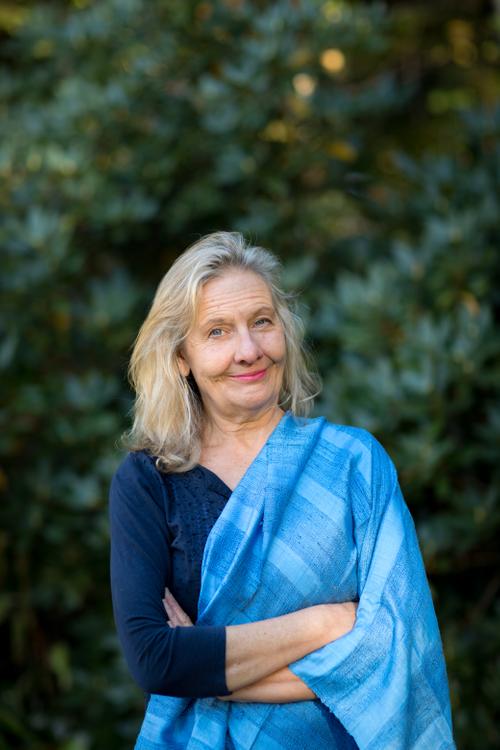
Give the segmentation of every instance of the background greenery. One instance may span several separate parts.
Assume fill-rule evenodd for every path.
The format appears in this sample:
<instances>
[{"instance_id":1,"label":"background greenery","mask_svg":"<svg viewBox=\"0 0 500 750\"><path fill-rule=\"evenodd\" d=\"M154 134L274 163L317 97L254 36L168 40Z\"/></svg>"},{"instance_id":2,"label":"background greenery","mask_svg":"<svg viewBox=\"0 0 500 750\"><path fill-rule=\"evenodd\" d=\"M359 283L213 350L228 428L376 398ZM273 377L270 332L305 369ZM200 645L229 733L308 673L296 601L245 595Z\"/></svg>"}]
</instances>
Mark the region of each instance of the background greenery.
<instances>
[{"instance_id":1,"label":"background greenery","mask_svg":"<svg viewBox=\"0 0 500 750\"><path fill-rule=\"evenodd\" d=\"M157 284L175 257L200 235L220 229L240 230L284 259L286 287L301 291L302 309L325 386L315 413L372 430L396 461L404 494L416 521L445 646L457 743L461 750L500 747L499 455L500 443L500 287L499 4L480 0L409 2L131 0L20 2L0 2L0 244L2 248L0 360L4 397L1 412L0 634L4 650L0 695L0 748L95 750L132 747L143 714L143 697L124 667L114 630L108 580L107 495L110 477L122 456L116 445L132 403L125 373L130 347Z\"/></svg>"}]
</instances>

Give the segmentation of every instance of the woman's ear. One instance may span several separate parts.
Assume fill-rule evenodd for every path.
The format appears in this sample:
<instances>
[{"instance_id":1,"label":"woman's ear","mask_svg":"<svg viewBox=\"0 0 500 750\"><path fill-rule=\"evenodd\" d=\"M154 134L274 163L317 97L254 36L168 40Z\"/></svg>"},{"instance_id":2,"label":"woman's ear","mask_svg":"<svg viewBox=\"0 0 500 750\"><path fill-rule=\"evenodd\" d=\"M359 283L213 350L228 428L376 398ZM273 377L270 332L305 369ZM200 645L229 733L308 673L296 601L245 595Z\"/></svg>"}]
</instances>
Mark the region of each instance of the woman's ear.
<instances>
[{"instance_id":1,"label":"woman's ear","mask_svg":"<svg viewBox=\"0 0 500 750\"><path fill-rule=\"evenodd\" d=\"M184 357L183 353L179 350L177 353L177 359L179 370L182 376L187 377L190 372L190 368Z\"/></svg>"}]
</instances>

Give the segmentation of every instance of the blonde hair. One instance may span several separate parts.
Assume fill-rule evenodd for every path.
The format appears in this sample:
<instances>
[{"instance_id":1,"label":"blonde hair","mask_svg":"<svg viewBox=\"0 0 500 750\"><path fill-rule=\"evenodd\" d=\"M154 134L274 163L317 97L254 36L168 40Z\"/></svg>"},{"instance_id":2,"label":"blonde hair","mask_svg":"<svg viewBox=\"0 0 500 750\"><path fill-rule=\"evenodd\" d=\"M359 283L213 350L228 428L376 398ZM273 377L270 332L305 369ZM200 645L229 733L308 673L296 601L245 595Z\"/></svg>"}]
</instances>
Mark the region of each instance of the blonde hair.
<instances>
[{"instance_id":1,"label":"blonde hair","mask_svg":"<svg viewBox=\"0 0 500 750\"><path fill-rule=\"evenodd\" d=\"M145 450L156 457L157 468L162 471L181 472L191 469L198 463L201 450L201 431L203 420L203 405L192 373L186 378L180 373L177 356L180 348L195 320L199 290L204 283L231 268L250 270L262 277L268 285L277 315L283 327L286 345L286 359L278 405L289 410L296 416L307 416L321 388L320 376L312 369L310 356L303 343L304 329L302 321L294 309L294 294L283 292L278 283L282 265L276 256L266 249L249 244L239 232L219 231L204 236L186 249L175 261L162 279L156 291L150 310L135 339L127 375L136 395L133 410L133 423L131 429L123 434L122 443L131 450Z\"/></svg>"}]
</instances>

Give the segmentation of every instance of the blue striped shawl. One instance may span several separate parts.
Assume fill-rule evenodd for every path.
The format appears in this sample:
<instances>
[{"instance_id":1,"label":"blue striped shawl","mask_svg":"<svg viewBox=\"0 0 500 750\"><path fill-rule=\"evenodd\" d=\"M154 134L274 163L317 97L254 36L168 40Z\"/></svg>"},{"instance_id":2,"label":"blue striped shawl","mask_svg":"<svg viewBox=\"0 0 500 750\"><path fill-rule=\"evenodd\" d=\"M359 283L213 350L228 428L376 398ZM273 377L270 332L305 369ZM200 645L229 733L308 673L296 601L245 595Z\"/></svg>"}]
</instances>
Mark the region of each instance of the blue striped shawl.
<instances>
[{"instance_id":1,"label":"blue striped shawl","mask_svg":"<svg viewBox=\"0 0 500 750\"><path fill-rule=\"evenodd\" d=\"M279 750L295 748L357 748L361 750L454 750L448 682L440 634L414 524L400 489L396 470L389 455L373 435L363 428L334 424L321 417L311 419L297 418L286 412L232 494L208 536L203 557L198 624L233 625L275 617L317 604L359 600L356 622L351 631L288 666L316 695L318 699L281 704L222 701L215 697L190 699L152 694L134 750L218 750Z\"/></svg>"}]
</instances>

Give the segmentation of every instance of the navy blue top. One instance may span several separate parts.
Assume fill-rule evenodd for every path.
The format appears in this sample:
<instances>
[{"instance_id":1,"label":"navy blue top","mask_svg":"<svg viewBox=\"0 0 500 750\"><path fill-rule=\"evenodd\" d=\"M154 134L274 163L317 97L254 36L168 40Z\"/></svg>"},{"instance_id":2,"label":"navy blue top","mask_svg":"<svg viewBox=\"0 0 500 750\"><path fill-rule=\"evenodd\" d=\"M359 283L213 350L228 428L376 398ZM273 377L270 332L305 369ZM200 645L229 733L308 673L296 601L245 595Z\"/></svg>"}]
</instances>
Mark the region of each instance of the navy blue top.
<instances>
[{"instance_id":1,"label":"navy blue top","mask_svg":"<svg viewBox=\"0 0 500 750\"><path fill-rule=\"evenodd\" d=\"M144 451L128 452L112 478L109 494L109 512L111 541L110 572L113 612L118 635L130 672L149 698L151 693L181 697L205 697L232 694L227 688L225 674L226 642L226 626L196 625L197 607L201 584L201 562L207 537L232 491L218 476L205 467L198 466L186 472L166 474L157 470L154 458ZM166 585L195 625L191 627L170 627L167 622L168 617L162 601Z\"/></svg>"}]
</instances>

